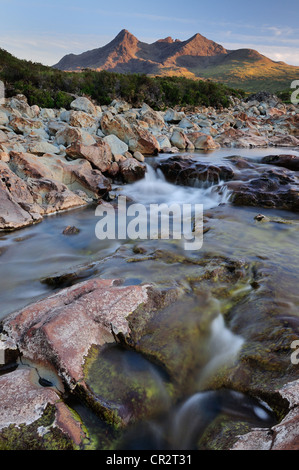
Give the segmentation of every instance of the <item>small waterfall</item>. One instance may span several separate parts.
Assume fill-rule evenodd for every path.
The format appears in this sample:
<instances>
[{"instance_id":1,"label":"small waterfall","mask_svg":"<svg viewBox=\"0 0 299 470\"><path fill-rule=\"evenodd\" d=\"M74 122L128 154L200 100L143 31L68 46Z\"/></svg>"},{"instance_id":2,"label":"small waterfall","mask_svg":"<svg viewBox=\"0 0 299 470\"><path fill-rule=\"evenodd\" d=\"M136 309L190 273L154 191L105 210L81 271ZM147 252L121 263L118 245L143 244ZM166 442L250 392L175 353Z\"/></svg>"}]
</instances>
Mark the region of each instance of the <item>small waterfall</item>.
<instances>
[{"instance_id":1,"label":"small waterfall","mask_svg":"<svg viewBox=\"0 0 299 470\"><path fill-rule=\"evenodd\" d=\"M229 201L229 192L225 184L221 182L217 185L213 185L202 187L193 187L177 185L167 182L160 168L156 170L151 166L146 164L147 170L145 178L125 187L123 193L134 201L145 205L154 204L159 204L163 203L170 204L176 203L181 204L203 204L205 210L211 209Z\"/></svg>"}]
</instances>

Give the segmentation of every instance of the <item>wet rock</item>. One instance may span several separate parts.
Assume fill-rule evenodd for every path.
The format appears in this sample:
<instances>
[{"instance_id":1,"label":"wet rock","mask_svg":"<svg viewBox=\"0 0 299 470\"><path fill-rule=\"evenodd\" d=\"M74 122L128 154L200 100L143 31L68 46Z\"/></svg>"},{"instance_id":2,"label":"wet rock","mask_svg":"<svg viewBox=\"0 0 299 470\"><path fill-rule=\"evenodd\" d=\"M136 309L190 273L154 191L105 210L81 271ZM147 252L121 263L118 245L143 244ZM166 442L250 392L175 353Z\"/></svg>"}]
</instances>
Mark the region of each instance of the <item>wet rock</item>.
<instances>
[{"instance_id":1,"label":"wet rock","mask_svg":"<svg viewBox=\"0 0 299 470\"><path fill-rule=\"evenodd\" d=\"M130 336L130 326L128 316L137 309L137 307L150 302L154 295L149 288L151 286L135 286L123 287L118 285L119 281L111 280L95 279L70 287L7 317L3 322L3 330L8 333L9 337L15 340L21 352L27 358L39 362L55 364L58 371L71 387L83 378L83 369L84 359L92 345L102 345L115 342L114 335ZM55 334L59 329L60 335Z\"/></svg>"},{"instance_id":2,"label":"wet rock","mask_svg":"<svg viewBox=\"0 0 299 470\"><path fill-rule=\"evenodd\" d=\"M141 179L144 178L146 171L146 166L141 163L134 158L129 158L127 159L119 162L119 166L120 174L125 183L132 183Z\"/></svg>"},{"instance_id":3,"label":"wet rock","mask_svg":"<svg viewBox=\"0 0 299 470\"><path fill-rule=\"evenodd\" d=\"M283 167L293 171L299 171L299 157L294 155L268 155L270 156L263 157L261 161L262 161L262 163L274 165L279 167Z\"/></svg>"},{"instance_id":4,"label":"wet rock","mask_svg":"<svg viewBox=\"0 0 299 470\"><path fill-rule=\"evenodd\" d=\"M71 235L78 234L80 231L81 230L74 226L67 226L63 231L62 233L65 235Z\"/></svg>"},{"instance_id":5,"label":"wet rock","mask_svg":"<svg viewBox=\"0 0 299 470\"><path fill-rule=\"evenodd\" d=\"M256 430L239 438L231 450L298 450L299 434L299 381L295 381L289 383L277 391L277 393L280 398L288 403L288 411L283 419L279 424L264 432Z\"/></svg>"},{"instance_id":6,"label":"wet rock","mask_svg":"<svg viewBox=\"0 0 299 470\"><path fill-rule=\"evenodd\" d=\"M256 206L291 210L297 212L299 209L299 189L298 178L291 172L282 168L275 168L272 170L264 171L259 177L242 182L235 181L227 183L227 187L232 191L231 201L235 204L240 205Z\"/></svg>"},{"instance_id":7,"label":"wet rock","mask_svg":"<svg viewBox=\"0 0 299 470\"><path fill-rule=\"evenodd\" d=\"M271 145L279 147L298 147L299 145L299 139L291 135L277 135L276 133L276 135L270 138L269 141Z\"/></svg>"},{"instance_id":8,"label":"wet rock","mask_svg":"<svg viewBox=\"0 0 299 470\"><path fill-rule=\"evenodd\" d=\"M195 160L189 156L173 156L166 160L159 163L157 168L161 169L167 180L174 183L192 186L199 182L204 182L218 183L222 180L226 181L232 179L234 175L234 172L230 166L220 165L214 165L207 163L203 163Z\"/></svg>"},{"instance_id":9,"label":"wet rock","mask_svg":"<svg viewBox=\"0 0 299 470\"><path fill-rule=\"evenodd\" d=\"M0 450L7 450L51 450L55 449L64 450L74 450L80 448L87 436L79 419L61 400L60 395L54 387L46 388L39 386L36 382L36 373L34 369L25 368L13 371L0 377L0 396L1 404L0 431Z\"/></svg>"}]
</instances>

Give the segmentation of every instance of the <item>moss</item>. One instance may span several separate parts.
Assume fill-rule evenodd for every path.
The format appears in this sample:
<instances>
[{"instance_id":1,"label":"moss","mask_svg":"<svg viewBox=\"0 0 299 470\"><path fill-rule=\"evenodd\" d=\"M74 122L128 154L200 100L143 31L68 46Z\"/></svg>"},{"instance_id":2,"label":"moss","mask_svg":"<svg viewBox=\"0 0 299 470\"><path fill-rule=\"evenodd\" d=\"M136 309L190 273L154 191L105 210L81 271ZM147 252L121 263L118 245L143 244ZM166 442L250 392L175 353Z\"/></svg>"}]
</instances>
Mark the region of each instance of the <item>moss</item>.
<instances>
[{"instance_id":1,"label":"moss","mask_svg":"<svg viewBox=\"0 0 299 470\"><path fill-rule=\"evenodd\" d=\"M55 407L49 404L43 413L42 417L30 425L22 424L18 426L12 425L2 430L0 434L0 450L74 450L74 446L70 439L59 429L53 426L55 419ZM45 434L39 433L39 428L45 429Z\"/></svg>"}]
</instances>

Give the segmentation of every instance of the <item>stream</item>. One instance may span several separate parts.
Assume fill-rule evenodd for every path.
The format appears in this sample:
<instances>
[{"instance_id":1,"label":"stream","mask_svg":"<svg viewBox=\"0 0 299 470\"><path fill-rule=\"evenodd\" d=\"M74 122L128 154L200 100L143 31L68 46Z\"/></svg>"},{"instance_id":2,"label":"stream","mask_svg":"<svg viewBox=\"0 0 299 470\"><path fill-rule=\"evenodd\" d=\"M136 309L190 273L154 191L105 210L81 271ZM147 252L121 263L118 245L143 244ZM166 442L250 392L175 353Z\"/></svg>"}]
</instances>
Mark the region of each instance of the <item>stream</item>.
<instances>
[{"instance_id":1,"label":"stream","mask_svg":"<svg viewBox=\"0 0 299 470\"><path fill-rule=\"evenodd\" d=\"M208 449L232 445L231 435L249 431L253 427L270 427L281 419L284 411L275 401L273 390L298 377L298 366L290 364L291 342L299 338L299 215L289 211L232 205L225 183L199 185L195 187L175 185L166 181L161 171L155 169L156 164L170 155L162 155L147 159L146 179L122 187L115 185L113 191L128 198L129 203L154 204L203 204L205 225L203 245L199 251L185 251L181 240L98 240L95 235L97 220L94 205L46 217L43 222L16 232L0 234L0 319L58 289L97 276L107 279L122 279L124 285L151 283L165 289L176 286L184 292L183 297L150 319L140 349L148 354L127 350L118 345L108 347L88 371L94 382L94 390L104 389L103 396L115 396L115 401L122 400L130 388L139 387L152 390L153 418L143 417L126 431L118 432L98 418L87 406L71 397L70 404L78 413L89 430L98 449ZM238 155L257 163L266 155L292 154L299 156L299 152L287 149L223 149L215 152L191 154L198 161L229 164L228 156ZM80 229L79 234L67 236L62 233L67 226L74 226ZM118 378L117 384L107 383L107 370L113 370ZM270 218L266 224L254 219L259 212ZM230 437L218 442L225 429ZM150 357L160 357L160 361L150 361Z\"/></svg>"}]
</instances>

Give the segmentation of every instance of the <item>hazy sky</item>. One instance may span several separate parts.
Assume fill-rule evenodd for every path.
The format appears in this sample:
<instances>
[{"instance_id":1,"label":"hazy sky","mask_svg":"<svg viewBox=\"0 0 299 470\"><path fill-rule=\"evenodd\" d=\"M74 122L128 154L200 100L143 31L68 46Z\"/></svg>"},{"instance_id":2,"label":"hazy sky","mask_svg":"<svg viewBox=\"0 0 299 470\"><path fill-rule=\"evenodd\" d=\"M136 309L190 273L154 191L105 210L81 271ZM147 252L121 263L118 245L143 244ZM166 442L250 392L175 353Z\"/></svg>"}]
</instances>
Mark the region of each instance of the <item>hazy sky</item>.
<instances>
[{"instance_id":1,"label":"hazy sky","mask_svg":"<svg viewBox=\"0 0 299 470\"><path fill-rule=\"evenodd\" d=\"M139 39L150 43L170 35L175 39L186 40L196 33L200 33L229 49L244 48L252 48L275 60L282 60L293 65L299 65L299 0L278 0L251 0L247 2L240 0L150 0L146 1L138 0L70 0L0 0L0 15L1 19L0 36L0 46L20 58L41 62L47 65L53 65L68 53L78 53L104 45L114 38L121 29L127 29Z\"/></svg>"}]
</instances>

